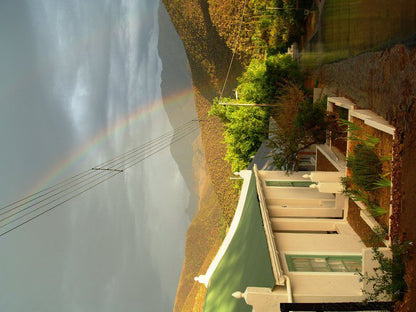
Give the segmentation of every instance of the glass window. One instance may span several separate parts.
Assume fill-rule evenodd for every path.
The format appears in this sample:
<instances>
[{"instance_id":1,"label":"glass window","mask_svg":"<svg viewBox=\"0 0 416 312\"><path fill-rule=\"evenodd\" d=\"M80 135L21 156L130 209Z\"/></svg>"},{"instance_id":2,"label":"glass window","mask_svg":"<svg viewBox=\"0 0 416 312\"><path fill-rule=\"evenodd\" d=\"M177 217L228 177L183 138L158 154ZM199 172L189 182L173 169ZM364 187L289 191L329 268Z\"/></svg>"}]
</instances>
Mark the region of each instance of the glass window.
<instances>
[{"instance_id":1,"label":"glass window","mask_svg":"<svg viewBox=\"0 0 416 312\"><path fill-rule=\"evenodd\" d=\"M270 180L266 180L265 182L266 186L273 187L308 187L315 182L307 181L280 181Z\"/></svg>"},{"instance_id":2,"label":"glass window","mask_svg":"<svg viewBox=\"0 0 416 312\"><path fill-rule=\"evenodd\" d=\"M302 272L354 272L361 271L362 263L362 256L348 256L316 255L286 255L286 258L289 269L289 271Z\"/></svg>"}]
</instances>

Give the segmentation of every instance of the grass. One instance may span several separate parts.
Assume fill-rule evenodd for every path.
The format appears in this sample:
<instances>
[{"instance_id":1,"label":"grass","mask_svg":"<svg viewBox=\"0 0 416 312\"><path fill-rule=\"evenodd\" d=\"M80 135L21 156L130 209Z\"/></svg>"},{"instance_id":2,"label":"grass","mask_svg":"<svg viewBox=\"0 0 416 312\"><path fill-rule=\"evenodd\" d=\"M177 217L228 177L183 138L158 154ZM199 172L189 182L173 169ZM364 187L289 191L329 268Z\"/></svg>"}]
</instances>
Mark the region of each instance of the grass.
<instances>
[{"instance_id":1,"label":"grass","mask_svg":"<svg viewBox=\"0 0 416 312\"><path fill-rule=\"evenodd\" d=\"M237 300L230 295L236 291L240 291L244 292L247 286L267 287L271 288L274 284L273 274L265 235L262 223L255 185L254 177L252 177L243 212L239 225L232 241L212 277L207 292L204 309L205 312L215 311L216 312L251 311L252 307L246 304L244 300Z\"/></svg>"},{"instance_id":2,"label":"grass","mask_svg":"<svg viewBox=\"0 0 416 312\"><path fill-rule=\"evenodd\" d=\"M320 31L311 41L311 45L308 52L302 56L302 64L306 67L313 67L320 64L329 63L357 55L364 52L379 50L396 43L403 42L412 36L416 29L414 22L416 18L416 2L404 0L391 1L385 0L326 0L321 18L322 21Z\"/></svg>"}]
</instances>

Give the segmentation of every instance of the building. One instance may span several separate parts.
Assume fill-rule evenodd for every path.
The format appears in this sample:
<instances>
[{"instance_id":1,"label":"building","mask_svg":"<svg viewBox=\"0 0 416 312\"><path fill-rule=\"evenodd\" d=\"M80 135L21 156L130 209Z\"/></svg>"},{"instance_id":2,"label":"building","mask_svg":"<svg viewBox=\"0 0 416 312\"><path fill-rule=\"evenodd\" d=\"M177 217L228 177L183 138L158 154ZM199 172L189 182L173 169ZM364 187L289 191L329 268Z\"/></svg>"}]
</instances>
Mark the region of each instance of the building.
<instances>
[{"instance_id":1,"label":"building","mask_svg":"<svg viewBox=\"0 0 416 312\"><path fill-rule=\"evenodd\" d=\"M222 247L205 275L196 278L207 286L207 296L204 311L254 311L258 312L279 311L280 303L289 302L305 303L320 302L355 302L364 300L363 288L370 286L363 284L357 272L371 274L376 264L373 259L372 249L366 246L347 221L349 201L342 193L342 187L338 179L346 174L345 155L330 144L317 147L315 160L323 155L334 167L334 171L295 172L289 175L282 171L258 170L256 165L251 169L239 173L244 180L236 215ZM329 105L345 104L347 100L338 98L329 98ZM355 111L353 116L371 116L371 120L380 119L367 111L362 113ZM254 271L259 278L255 279L245 276L246 271ZM250 231L256 232L256 239L250 241ZM391 127L382 122L382 128L392 132ZM347 108L350 115L353 107L348 104ZM385 254L389 252L387 247L381 249ZM244 238L240 235L246 229ZM256 258L261 259L260 263L256 263Z\"/></svg>"}]
</instances>

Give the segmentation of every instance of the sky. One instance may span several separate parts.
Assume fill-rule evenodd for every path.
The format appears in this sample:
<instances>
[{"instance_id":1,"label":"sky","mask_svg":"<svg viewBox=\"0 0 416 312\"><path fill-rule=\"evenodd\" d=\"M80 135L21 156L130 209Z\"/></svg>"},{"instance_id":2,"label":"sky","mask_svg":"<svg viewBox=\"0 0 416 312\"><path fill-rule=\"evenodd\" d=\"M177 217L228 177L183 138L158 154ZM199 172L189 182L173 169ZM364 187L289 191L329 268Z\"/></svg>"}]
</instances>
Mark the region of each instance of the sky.
<instances>
[{"instance_id":1,"label":"sky","mask_svg":"<svg viewBox=\"0 0 416 312\"><path fill-rule=\"evenodd\" d=\"M182 119L171 115L181 113L184 124L195 117L191 84L182 44L172 27L164 28L180 56L174 60L161 59L159 52L159 21L161 4L154 0L1 0L0 5L0 140L2 148L0 155L0 200L2 206L89 168L171 131ZM189 206L195 197L189 175L182 172L170 149L166 148L123 173L0 238L1 267L0 272L0 311L168 311L172 309L184 254L185 233L191 217ZM192 158L192 141L198 135L196 131L174 147L188 153L186 158ZM177 72L175 88L169 87L166 72Z\"/></svg>"}]
</instances>

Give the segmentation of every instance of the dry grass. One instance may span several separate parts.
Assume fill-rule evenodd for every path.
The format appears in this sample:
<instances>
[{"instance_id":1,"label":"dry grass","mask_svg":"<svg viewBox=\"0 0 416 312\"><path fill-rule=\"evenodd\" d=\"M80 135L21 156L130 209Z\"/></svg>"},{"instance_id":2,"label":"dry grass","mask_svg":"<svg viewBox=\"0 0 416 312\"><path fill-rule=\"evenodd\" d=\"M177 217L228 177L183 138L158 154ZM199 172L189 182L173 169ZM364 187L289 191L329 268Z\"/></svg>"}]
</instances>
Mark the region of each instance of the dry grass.
<instances>
[{"instance_id":1,"label":"dry grass","mask_svg":"<svg viewBox=\"0 0 416 312\"><path fill-rule=\"evenodd\" d=\"M228 164L224 161L225 147L222 141L222 125L217 117L208 117L207 113L211 104L199 91L194 89L197 111L200 121L200 126L207 173L206 183L208 183L202 191L199 209L190 226L187 233L185 251L185 260L177 292L174 311L202 311L205 298L204 286L194 281L194 277L199 275L204 274L215 255L221 243L221 228L224 221L229 222L234 214L238 199L238 193L230 179L231 171Z\"/></svg>"}]
</instances>

